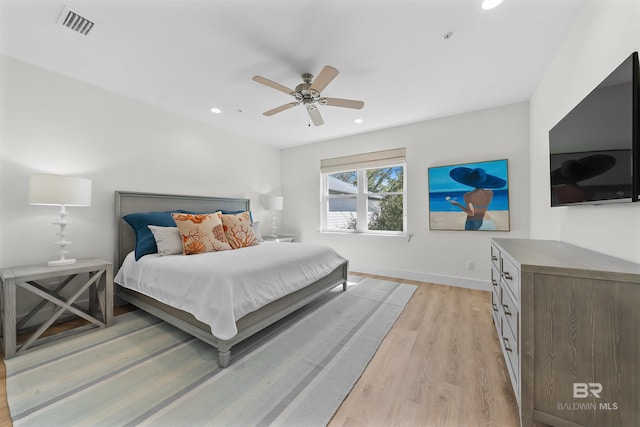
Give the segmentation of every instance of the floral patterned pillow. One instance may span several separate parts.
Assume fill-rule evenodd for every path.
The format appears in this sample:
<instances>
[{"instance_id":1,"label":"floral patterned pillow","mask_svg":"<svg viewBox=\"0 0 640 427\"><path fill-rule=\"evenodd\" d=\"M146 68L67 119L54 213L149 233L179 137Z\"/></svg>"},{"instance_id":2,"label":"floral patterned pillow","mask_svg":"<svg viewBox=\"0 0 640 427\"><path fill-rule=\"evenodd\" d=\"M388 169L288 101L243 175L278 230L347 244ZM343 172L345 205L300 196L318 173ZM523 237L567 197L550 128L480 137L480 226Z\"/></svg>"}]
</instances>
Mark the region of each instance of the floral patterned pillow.
<instances>
[{"instance_id":1,"label":"floral patterned pillow","mask_svg":"<svg viewBox=\"0 0 640 427\"><path fill-rule=\"evenodd\" d=\"M222 215L222 221L224 232L229 243L233 249L241 248L251 246L258 244L258 239L254 232L251 222L251 218L249 212L242 212L242 213L231 215Z\"/></svg>"},{"instance_id":2,"label":"floral patterned pillow","mask_svg":"<svg viewBox=\"0 0 640 427\"><path fill-rule=\"evenodd\" d=\"M222 224L221 213L218 212L210 214L196 214L174 213L172 215L182 239L183 251L184 255L189 255L215 251L221 251L231 249L224 232Z\"/></svg>"}]
</instances>

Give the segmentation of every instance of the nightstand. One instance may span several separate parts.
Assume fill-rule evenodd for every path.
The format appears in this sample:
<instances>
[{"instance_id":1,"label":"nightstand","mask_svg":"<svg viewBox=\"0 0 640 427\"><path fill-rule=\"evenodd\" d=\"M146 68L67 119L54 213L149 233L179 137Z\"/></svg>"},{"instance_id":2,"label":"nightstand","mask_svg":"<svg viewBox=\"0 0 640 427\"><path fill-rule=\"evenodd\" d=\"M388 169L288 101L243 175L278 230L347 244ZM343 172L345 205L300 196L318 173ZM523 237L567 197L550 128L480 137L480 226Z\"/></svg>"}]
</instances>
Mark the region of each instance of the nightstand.
<instances>
[{"instance_id":1,"label":"nightstand","mask_svg":"<svg viewBox=\"0 0 640 427\"><path fill-rule=\"evenodd\" d=\"M296 238L296 236L292 235L265 235L267 236L262 236L264 241L285 242L294 242Z\"/></svg>"},{"instance_id":2,"label":"nightstand","mask_svg":"<svg viewBox=\"0 0 640 427\"><path fill-rule=\"evenodd\" d=\"M66 311L70 312L88 321L95 327L105 327L111 325L113 318L113 272L112 263L94 258L79 259L74 264L62 266L48 266L47 263L4 268L0 270L0 279L2 302L0 306L2 325L2 345L6 359L27 351L56 320ZM16 337L22 327L50 302L55 305L54 313L50 318L40 325L24 343L19 346L16 343ZM44 299L17 323L16 300L16 285ZM70 297L61 296L61 292L72 282L77 283L73 279L82 274L88 275L88 279L76 289ZM76 304L76 300L87 291L89 292L89 310L85 309ZM59 278L59 281L52 290L51 285L45 286L37 282Z\"/></svg>"}]
</instances>

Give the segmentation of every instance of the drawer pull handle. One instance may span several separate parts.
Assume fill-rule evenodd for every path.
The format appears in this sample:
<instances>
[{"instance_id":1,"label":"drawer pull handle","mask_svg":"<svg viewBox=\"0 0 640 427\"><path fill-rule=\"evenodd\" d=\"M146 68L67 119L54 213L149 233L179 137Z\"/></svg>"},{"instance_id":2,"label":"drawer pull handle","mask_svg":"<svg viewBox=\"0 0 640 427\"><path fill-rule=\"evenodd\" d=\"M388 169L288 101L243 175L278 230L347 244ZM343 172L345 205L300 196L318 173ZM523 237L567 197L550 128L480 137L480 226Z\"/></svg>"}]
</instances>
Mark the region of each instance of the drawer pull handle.
<instances>
[{"instance_id":1,"label":"drawer pull handle","mask_svg":"<svg viewBox=\"0 0 640 427\"><path fill-rule=\"evenodd\" d=\"M512 314L509 310L509 306L505 304L503 304L503 307L505 311L504 312L505 315L511 316Z\"/></svg>"},{"instance_id":2,"label":"drawer pull handle","mask_svg":"<svg viewBox=\"0 0 640 427\"><path fill-rule=\"evenodd\" d=\"M513 278L510 274L509 272L504 272L503 275L505 279L509 280L513 280Z\"/></svg>"},{"instance_id":3,"label":"drawer pull handle","mask_svg":"<svg viewBox=\"0 0 640 427\"><path fill-rule=\"evenodd\" d=\"M497 312L498 310L498 308L496 304L494 303L491 305L493 306L493 310Z\"/></svg>"},{"instance_id":4,"label":"drawer pull handle","mask_svg":"<svg viewBox=\"0 0 640 427\"><path fill-rule=\"evenodd\" d=\"M498 260L497 256L493 255L492 254L491 258L493 261L497 261Z\"/></svg>"},{"instance_id":5,"label":"drawer pull handle","mask_svg":"<svg viewBox=\"0 0 640 427\"><path fill-rule=\"evenodd\" d=\"M512 352L512 349L510 348L508 339L505 337L503 337L503 341L505 345L505 350L511 352Z\"/></svg>"},{"instance_id":6,"label":"drawer pull handle","mask_svg":"<svg viewBox=\"0 0 640 427\"><path fill-rule=\"evenodd\" d=\"M498 282L494 279L492 279L492 282L493 286L497 286L496 287L498 286Z\"/></svg>"}]
</instances>

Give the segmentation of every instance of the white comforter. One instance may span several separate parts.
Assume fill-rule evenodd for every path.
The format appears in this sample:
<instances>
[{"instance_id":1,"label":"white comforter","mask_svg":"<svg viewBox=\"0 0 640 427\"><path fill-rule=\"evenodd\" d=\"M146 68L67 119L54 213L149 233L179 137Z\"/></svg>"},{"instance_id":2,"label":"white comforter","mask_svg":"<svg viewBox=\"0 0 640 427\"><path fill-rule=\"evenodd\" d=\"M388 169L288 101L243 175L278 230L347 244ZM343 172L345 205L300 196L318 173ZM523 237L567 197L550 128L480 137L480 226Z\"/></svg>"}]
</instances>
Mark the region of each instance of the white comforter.
<instances>
[{"instance_id":1,"label":"white comforter","mask_svg":"<svg viewBox=\"0 0 640 427\"><path fill-rule=\"evenodd\" d=\"M310 244L264 242L255 246L239 249L186 256L182 255L159 256L155 254L147 255L136 262L132 252L127 256L114 280L118 284L137 291L164 303L188 312L201 321L210 325L212 334L221 339L230 339L237 334L235 320L275 300L312 283L334 270L346 260L329 247Z\"/></svg>"}]
</instances>

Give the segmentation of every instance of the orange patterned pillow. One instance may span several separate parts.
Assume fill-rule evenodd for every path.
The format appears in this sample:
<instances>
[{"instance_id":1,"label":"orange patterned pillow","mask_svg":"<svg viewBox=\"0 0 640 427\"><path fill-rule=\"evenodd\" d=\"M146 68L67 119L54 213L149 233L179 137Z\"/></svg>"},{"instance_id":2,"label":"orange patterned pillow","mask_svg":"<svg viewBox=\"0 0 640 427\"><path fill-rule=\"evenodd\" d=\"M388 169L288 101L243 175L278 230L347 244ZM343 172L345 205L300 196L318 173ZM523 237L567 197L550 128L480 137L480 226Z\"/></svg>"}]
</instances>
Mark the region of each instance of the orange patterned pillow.
<instances>
[{"instance_id":1,"label":"orange patterned pillow","mask_svg":"<svg viewBox=\"0 0 640 427\"><path fill-rule=\"evenodd\" d=\"M222 221L224 232L229 243L233 249L241 248L256 245L258 241L257 237L254 233L249 212L242 212L242 213L230 215L222 214Z\"/></svg>"},{"instance_id":2,"label":"orange patterned pillow","mask_svg":"<svg viewBox=\"0 0 640 427\"><path fill-rule=\"evenodd\" d=\"M220 212L210 214L194 214L172 213L172 216L177 226L182 239L183 251L185 255L197 254L207 252L227 250L231 249L224 232Z\"/></svg>"}]
</instances>

